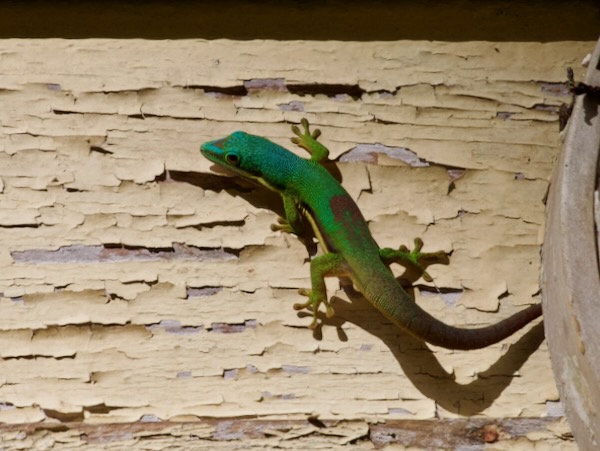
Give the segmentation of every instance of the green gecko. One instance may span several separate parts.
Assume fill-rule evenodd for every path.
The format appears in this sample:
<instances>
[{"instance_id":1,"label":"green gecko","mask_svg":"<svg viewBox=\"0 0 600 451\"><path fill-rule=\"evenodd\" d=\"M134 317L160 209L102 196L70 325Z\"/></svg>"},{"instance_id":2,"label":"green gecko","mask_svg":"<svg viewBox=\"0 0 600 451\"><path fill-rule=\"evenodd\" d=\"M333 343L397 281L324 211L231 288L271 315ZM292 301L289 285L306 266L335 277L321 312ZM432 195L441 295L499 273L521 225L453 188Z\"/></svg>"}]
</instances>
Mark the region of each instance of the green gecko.
<instances>
[{"instance_id":1,"label":"green gecko","mask_svg":"<svg viewBox=\"0 0 600 451\"><path fill-rule=\"evenodd\" d=\"M272 229L302 235L302 218L309 223L324 253L313 258L310 263L311 289L300 289L299 293L308 297L308 302L293 305L296 310L307 308L313 311L312 328L316 327L319 305L324 304L328 319L335 314L328 300L324 277L349 277L363 296L397 326L413 335L434 345L452 349L468 350L482 348L503 340L542 314L541 304L532 305L493 325L469 329L450 326L435 318L416 304L395 278L389 268L392 262L418 269L425 279L432 280L424 269L429 261L437 259L446 253L421 253L422 241L416 238L413 252L403 246L398 249L380 248L371 235L367 224L357 205L346 191L322 164L328 160L329 150L318 141L320 130L310 131L308 121L302 119L303 132L296 126L291 127L296 137L291 140L310 154L310 159L305 159L262 137L237 131L224 138L202 144L200 149L203 155L211 161L248 180L253 181L281 195L285 214Z\"/></svg>"}]
</instances>

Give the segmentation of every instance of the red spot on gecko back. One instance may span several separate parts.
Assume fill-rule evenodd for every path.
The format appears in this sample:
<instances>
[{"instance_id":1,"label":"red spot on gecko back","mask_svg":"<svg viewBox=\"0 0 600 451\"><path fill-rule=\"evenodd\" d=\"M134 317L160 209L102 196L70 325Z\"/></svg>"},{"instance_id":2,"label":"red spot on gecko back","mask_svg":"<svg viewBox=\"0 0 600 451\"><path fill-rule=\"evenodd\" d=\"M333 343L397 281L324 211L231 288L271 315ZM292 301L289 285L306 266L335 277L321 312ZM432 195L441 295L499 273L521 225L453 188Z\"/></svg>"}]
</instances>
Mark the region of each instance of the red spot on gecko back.
<instances>
[{"instance_id":1,"label":"red spot on gecko back","mask_svg":"<svg viewBox=\"0 0 600 451\"><path fill-rule=\"evenodd\" d=\"M346 195L339 195L331 197L329 204L334 216L335 221L344 224L355 224L358 222L364 222L364 218L356 204L350 196Z\"/></svg>"}]
</instances>

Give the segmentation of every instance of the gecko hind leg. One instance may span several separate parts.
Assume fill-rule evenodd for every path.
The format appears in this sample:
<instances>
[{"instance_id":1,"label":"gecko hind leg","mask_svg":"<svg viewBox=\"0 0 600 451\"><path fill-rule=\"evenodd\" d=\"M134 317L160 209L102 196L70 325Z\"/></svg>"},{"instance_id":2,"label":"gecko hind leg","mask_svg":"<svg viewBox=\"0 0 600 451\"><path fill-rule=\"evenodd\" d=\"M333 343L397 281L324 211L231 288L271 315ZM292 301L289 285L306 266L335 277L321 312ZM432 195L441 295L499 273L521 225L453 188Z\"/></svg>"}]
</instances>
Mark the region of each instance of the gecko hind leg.
<instances>
[{"instance_id":1,"label":"gecko hind leg","mask_svg":"<svg viewBox=\"0 0 600 451\"><path fill-rule=\"evenodd\" d=\"M310 272L311 274L311 289L304 289L302 288L298 290L299 294L309 297L307 302L293 304L295 310L309 309L312 313L313 319L309 327L313 329L317 327L318 323L317 313L321 304L324 304L326 309L326 317L330 318L334 316L335 312L328 299L326 289L324 278L331 276L341 276L346 274L344 259L337 254L331 253L327 253L311 260Z\"/></svg>"},{"instance_id":2,"label":"gecko hind leg","mask_svg":"<svg viewBox=\"0 0 600 451\"><path fill-rule=\"evenodd\" d=\"M421 238L415 238L414 243L414 247L412 251L402 244L399 249L383 248L379 250L380 258L385 265L389 266L393 263L397 263L416 274L421 277L428 282L432 282L434 280L425 269L432 264L448 264L449 260L448 256L449 254L443 251L439 251L430 253L422 253L423 242Z\"/></svg>"}]
</instances>

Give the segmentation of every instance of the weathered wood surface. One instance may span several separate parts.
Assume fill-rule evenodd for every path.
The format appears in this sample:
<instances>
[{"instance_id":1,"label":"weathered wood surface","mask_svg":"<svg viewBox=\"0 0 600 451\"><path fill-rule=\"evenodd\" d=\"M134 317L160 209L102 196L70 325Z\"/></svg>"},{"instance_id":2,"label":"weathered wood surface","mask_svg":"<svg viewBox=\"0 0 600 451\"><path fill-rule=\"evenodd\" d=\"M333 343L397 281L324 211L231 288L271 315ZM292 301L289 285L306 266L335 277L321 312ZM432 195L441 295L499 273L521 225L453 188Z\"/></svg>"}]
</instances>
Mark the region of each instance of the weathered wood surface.
<instances>
[{"instance_id":1,"label":"weathered wood surface","mask_svg":"<svg viewBox=\"0 0 600 451\"><path fill-rule=\"evenodd\" d=\"M89 450L108 449L112 450L151 449L227 450L248 449L311 449L344 450L350 446L360 450L382 449L482 449L487 445L497 450L532 449L564 449L560 443L568 445L570 438L566 421L553 418L526 418L500 419L470 418L442 420L394 420L378 424L371 424L358 420L325 421L315 420L282 420L242 419L210 419L194 422L145 422L100 424L94 425L78 423L11 425L0 428L0 439L5 451L28 449L66 449Z\"/></svg>"},{"instance_id":2,"label":"weathered wood surface","mask_svg":"<svg viewBox=\"0 0 600 451\"><path fill-rule=\"evenodd\" d=\"M545 324L555 377L579 446L581 450L596 450L600 445L600 419L597 414L600 407L600 335L597 319L600 315L600 279L598 263L598 227L600 215L598 201L598 159L600 151L600 95L591 93L577 97L566 133L565 143L556 165L548 202L546 240L544 244L543 263L544 309ZM600 91L600 40L589 63L584 82Z\"/></svg>"},{"instance_id":3,"label":"weathered wood surface","mask_svg":"<svg viewBox=\"0 0 600 451\"><path fill-rule=\"evenodd\" d=\"M313 335L307 318L291 309L299 297L295 289L309 285L306 249L295 238L270 231L280 207L278 199L257 188L215 175L198 151L200 143L240 129L265 136L289 147L290 125L305 116L320 129L349 191L357 199L380 245L397 246L422 235L428 250L453 250L450 265L430 268L438 288L418 282L415 298L431 313L450 323L468 326L494 322L539 300L539 251L543 236L544 198L558 145L557 109L566 100L565 66L578 66L591 45L579 42L536 43L342 42L67 40L0 40L0 279L0 377L0 421L13 424L79 422L86 424L225 418L306 419L373 422L400 419L415 420L479 414L490 418L543 417L561 411L540 323L500 344L476 352L452 352L423 345L394 329L360 297L329 283L339 316ZM541 440L548 446L575 446L551 433Z\"/></svg>"}]
</instances>

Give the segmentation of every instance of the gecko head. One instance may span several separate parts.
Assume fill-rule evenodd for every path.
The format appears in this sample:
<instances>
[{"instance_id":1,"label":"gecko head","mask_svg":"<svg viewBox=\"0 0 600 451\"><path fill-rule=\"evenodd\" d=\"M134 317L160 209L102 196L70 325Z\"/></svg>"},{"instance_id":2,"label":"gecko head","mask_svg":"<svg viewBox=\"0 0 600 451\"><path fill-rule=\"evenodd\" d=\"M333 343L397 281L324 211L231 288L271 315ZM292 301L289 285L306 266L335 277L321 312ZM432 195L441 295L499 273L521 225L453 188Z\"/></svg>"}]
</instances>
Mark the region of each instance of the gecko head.
<instances>
[{"instance_id":1,"label":"gecko head","mask_svg":"<svg viewBox=\"0 0 600 451\"><path fill-rule=\"evenodd\" d=\"M273 185L266 179L263 173L266 149L273 144L264 138L239 131L237 131L223 138L207 142L201 145L200 150L203 155L218 166L243 177L244 178L253 181L273 190L277 191Z\"/></svg>"},{"instance_id":2,"label":"gecko head","mask_svg":"<svg viewBox=\"0 0 600 451\"><path fill-rule=\"evenodd\" d=\"M254 178L261 175L252 170L251 159L251 149L248 144L253 136L241 131L237 131L226 137L204 143L200 148L201 153L209 160L221 167L248 178Z\"/></svg>"},{"instance_id":3,"label":"gecko head","mask_svg":"<svg viewBox=\"0 0 600 451\"><path fill-rule=\"evenodd\" d=\"M232 168L240 167L242 162L242 155L243 146L235 145L243 142L245 136L249 136L246 133L238 131L226 137L204 143L200 148L201 153L209 160L223 167Z\"/></svg>"}]
</instances>

